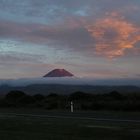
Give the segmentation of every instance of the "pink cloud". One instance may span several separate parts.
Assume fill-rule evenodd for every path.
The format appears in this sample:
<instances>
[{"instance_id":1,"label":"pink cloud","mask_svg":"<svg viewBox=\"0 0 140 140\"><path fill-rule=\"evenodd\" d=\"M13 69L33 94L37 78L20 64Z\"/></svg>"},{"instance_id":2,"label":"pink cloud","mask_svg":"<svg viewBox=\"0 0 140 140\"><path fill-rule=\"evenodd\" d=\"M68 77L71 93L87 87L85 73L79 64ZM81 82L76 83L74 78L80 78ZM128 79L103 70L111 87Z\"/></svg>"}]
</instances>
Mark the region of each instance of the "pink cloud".
<instances>
[{"instance_id":1,"label":"pink cloud","mask_svg":"<svg viewBox=\"0 0 140 140\"><path fill-rule=\"evenodd\" d=\"M87 26L87 29L88 31L95 40L96 42L95 46L96 50L96 52L98 55L102 55L107 57L112 58L124 55L126 50L130 49L130 50L135 48L135 44L139 42L140 40L140 27L135 26L135 25L130 22L129 22L123 17L119 15L115 12L112 13L100 19L96 20L96 22L91 25Z\"/></svg>"}]
</instances>

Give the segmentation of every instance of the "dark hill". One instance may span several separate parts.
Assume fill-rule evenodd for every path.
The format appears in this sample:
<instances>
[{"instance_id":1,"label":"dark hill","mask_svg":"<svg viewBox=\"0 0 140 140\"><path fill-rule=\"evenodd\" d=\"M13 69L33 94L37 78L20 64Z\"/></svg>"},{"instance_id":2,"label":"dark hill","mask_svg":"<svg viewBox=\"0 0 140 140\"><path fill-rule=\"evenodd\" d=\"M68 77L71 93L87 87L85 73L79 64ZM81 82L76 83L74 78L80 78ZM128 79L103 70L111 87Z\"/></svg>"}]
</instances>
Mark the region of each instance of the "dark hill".
<instances>
[{"instance_id":1,"label":"dark hill","mask_svg":"<svg viewBox=\"0 0 140 140\"><path fill-rule=\"evenodd\" d=\"M77 91L86 92L84 93L101 94L108 93L115 90L123 94L130 93L140 93L140 87L134 86L97 86L81 85L67 85L51 84L36 84L32 85L29 85L24 87L20 87L4 86L0 86L0 94L3 95L7 94L9 91L14 90L19 90L23 91L28 94L32 95L36 94L40 94L47 95L51 93L66 94L70 94Z\"/></svg>"}]
</instances>

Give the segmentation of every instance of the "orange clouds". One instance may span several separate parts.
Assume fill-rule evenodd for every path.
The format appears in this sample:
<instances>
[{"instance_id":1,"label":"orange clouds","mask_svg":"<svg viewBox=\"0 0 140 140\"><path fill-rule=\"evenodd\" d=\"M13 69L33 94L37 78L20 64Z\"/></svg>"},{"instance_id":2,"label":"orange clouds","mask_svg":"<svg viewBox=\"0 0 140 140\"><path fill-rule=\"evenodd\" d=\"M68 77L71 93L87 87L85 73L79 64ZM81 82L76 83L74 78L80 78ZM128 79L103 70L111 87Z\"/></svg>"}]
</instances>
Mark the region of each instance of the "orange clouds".
<instances>
[{"instance_id":1,"label":"orange clouds","mask_svg":"<svg viewBox=\"0 0 140 140\"><path fill-rule=\"evenodd\" d=\"M123 17L118 15L118 14L114 12L109 15L108 15L104 18L99 19L94 23L96 24L87 26L88 33L89 31L91 35L95 40L96 42L95 46L96 48L96 53L100 55L106 56L110 58L112 58L124 55L126 50L129 49L133 49L138 41L140 41L140 28L138 27L137 27L131 23L127 22Z\"/></svg>"}]
</instances>

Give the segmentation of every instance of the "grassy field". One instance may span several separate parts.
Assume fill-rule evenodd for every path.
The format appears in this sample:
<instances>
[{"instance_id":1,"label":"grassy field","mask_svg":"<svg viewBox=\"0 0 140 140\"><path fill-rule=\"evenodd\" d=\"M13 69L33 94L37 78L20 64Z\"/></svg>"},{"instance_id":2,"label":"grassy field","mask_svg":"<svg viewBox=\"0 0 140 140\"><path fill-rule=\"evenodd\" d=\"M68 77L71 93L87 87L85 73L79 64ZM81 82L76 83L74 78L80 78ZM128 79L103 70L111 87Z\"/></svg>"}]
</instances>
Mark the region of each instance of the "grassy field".
<instances>
[{"instance_id":1,"label":"grassy field","mask_svg":"<svg viewBox=\"0 0 140 140\"><path fill-rule=\"evenodd\" d=\"M17 109L1 109L0 112L0 140L140 140L140 113L130 112L126 113L118 112L76 112L72 114L68 112L58 111L33 110ZM91 118L104 119L112 119L110 120L95 120ZM122 121L124 120L128 120L128 119L131 121ZM119 121L121 119L123 120Z\"/></svg>"}]
</instances>

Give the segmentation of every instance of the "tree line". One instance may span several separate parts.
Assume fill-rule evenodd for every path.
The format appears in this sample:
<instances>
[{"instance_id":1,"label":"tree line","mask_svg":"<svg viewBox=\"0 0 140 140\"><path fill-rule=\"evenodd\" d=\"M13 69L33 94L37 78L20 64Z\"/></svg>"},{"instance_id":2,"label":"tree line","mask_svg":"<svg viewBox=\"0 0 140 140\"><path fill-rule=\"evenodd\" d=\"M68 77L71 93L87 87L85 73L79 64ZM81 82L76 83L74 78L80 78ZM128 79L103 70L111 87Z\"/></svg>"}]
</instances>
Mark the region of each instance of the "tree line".
<instances>
[{"instance_id":1,"label":"tree line","mask_svg":"<svg viewBox=\"0 0 140 140\"><path fill-rule=\"evenodd\" d=\"M140 111L140 94L134 94L136 93L128 94L122 94L116 91L113 91L109 93L103 94L91 94L78 91L79 92L75 92L69 95L62 95L54 93L50 93L50 94L45 96L40 94L33 95L29 95L23 92L23 91L14 90L7 93L5 97L0 99L0 107L5 107L9 108L11 107L18 108L22 107L27 108L25 107L37 108L41 108L50 110L55 109L67 110L70 109L70 102L73 101L75 110L106 110L125 111Z\"/></svg>"}]
</instances>

